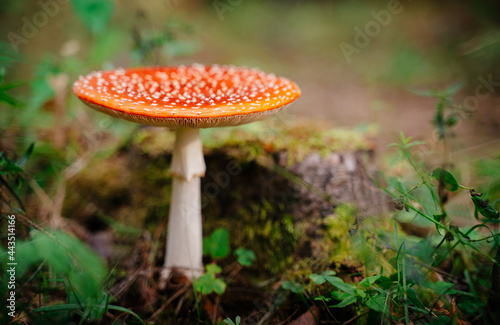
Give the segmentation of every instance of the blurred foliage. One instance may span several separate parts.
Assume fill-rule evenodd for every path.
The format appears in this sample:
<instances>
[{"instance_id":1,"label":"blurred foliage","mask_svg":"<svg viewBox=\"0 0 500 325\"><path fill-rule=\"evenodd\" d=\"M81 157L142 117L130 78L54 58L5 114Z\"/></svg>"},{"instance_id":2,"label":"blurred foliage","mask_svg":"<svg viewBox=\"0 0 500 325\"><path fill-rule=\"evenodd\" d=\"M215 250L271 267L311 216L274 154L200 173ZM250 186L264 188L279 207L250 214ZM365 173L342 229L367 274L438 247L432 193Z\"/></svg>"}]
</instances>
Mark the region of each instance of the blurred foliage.
<instances>
[{"instance_id":1,"label":"blurred foliage","mask_svg":"<svg viewBox=\"0 0 500 325\"><path fill-rule=\"evenodd\" d=\"M75 13L75 14L90 31L92 34L97 35L101 34L105 31L108 24L113 14L114 8L114 3L110 0L71 0L71 4Z\"/></svg>"},{"instance_id":2,"label":"blurred foliage","mask_svg":"<svg viewBox=\"0 0 500 325\"><path fill-rule=\"evenodd\" d=\"M217 294L230 297L235 265L248 267L242 271L251 285L266 278L276 282L272 287L259 283L271 301L262 315L275 314L278 306L287 313L279 321L315 305L322 307L322 321L333 315L346 322L356 317L369 323L390 318L393 322L445 324L473 320L474 315L483 315L482 322L489 323L497 290L494 279L499 261L497 230L500 190L500 160L496 151L464 171L456 165L466 158L449 156L455 130L465 112L451 97L476 88L478 77L492 75L495 82L500 72L500 38L497 1L432 2L404 3L405 12L393 19L349 66L338 47L340 41L353 42L354 27L364 28L373 18L370 10L383 10L387 1L196 1L183 4L178 1L131 2L126 5L110 0L71 0L30 38L22 30L41 9L38 1L0 1L0 29L4 36L11 32L27 39L18 46L0 41L0 167L1 187L7 209L27 218L19 225L18 258L19 309L41 323L58 323L67 321L122 322L122 314L141 323L140 316L123 307L110 290L114 277L128 281L138 275L126 268L139 233L145 238L137 246L150 244L154 253L169 204L170 177L166 171L173 142L173 133L143 128L105 116L83 107L71 94L71 81L93 70L144 64L177 64L199 60L258 66L267 71L283 71L304 81L304 112L309 115L317 104L320 116L327 116L334 103L344 110L358 109L349 103L335 103L334 97L352 84L374 89L355 88L354 95L361 97L392 87L440 86L455 80L465 80L442 91L413 91L438 101L432 120L436 130L438 146L429 147L402 134L393 147L400 153L387 168L384 187L394 198L394 221L361 216L354 205L338 205L333 216L301 224L274 201L248 202L235 211L232 220L208 219L204 227L212 233L204 239L205 258L218 263L208 264L207 273L195 283L196 300L180 298L190 306L171 308L165 313L170 322L180 313L190 321L215 323L199 313ZM310 151L373 150L369 131L362 133L318 123L298 121L283 113L263 124L255 123L243 127L201 131L206 150L214 152L223 146L237 156L244 171L256 170L254 160L266 153L288 150L289 165L299 161ZM52 232L36 225L48 225L56 213L84 224L89 216L114 230L122 246L116 273L68 229ZM296 251L304 241L304 229L312 225L318 228L319 237L310 242L315 256L299 257ZM431 151L445 152L441 164L426 160ZM479 124L481 129L496 118L490 110ZM241 200L246 194L241 186L230 199ZM139 285L132 294L154 295ZM217 216L220 207L207 207L207 215ZM154 312L131 303L132 308L150 315ZM157 267L156 256L148 256L149 267ZM279 290L292 293L289 301L283 299ZM463 179L474 185L475 190L460 184ZM358 119L372 119L363 110ZM130 184L134 184L137 195L130 195ZM389 111L383 111L383 118L390 120ZM166 303L160 299L148 307ZM149 243L147 239L149 233L156 235ZM4 269L6 252L1 252ZM203 48L203 55L191 57ZM123 155L130 147L137 151Z\"/></svg>"},{"instance_id":3,"label":"blurred foliage","mask_svg":"<svg viewBox=\"0 0 500 325\"><path fill-rule=\"evenodd\" d=\"M194 38L194 32L191 26L175 19L171 19L166 21L163 28L159 30L155 30L151 28L151 23L142 11L137 12L137 21L134 26L132 35L133 39L132 57L137 62L156 65L166 65L172 58L189 55L195 53L200 47L199 43Z\"/></svg>"}]
</instances>

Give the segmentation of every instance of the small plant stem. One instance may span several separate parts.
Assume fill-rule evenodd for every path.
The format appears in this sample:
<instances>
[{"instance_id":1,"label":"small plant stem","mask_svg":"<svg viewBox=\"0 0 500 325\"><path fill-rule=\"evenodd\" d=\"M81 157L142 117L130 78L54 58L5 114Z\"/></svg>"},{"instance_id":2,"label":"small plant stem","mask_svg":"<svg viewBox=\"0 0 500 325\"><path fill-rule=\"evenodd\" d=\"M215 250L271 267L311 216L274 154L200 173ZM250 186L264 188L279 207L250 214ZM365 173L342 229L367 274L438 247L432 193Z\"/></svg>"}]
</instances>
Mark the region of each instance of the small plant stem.
<instances>
[{"instance_id":1,"label":"small plant stem","mask_svg":"<svg viewBox=\"0 0 500 325\"><path fill-rule=\"evenodd\" d=\"M471 242L478 242L490 239L490 238L494 238L496 241L496 237L500 236L500 233L499 233L492 235L479 239L472 240L472 239L468 241Z\"/></svg>"},{"instance_id":2,"label":"small plant stem","mask_svg":"<svg viewBox=\"0 0 500 325\"><path fill-rule=\"evenodd\" d=\"M366 312L359 314L355 316L349 320L341 324L345 325L349 324L353 322L359 318L364 316L369 313L368 312L367 310Z\"/></svg>"},{"instance_id":3,"label":"small plant stem","mask_svg":"<svg viewBox=\"0 0 500 325\"><path fill-rule=\"evenodd\" d=\"M454 272L452 271L457 269L455 264L455 260L452 255L452 251L453 249L450 245L450 241L446 239L447 237L446 235L444 238L442 238L446 240L447 245L446 243L446 245L448 249L448 254L450 257L451 264L452 268L450 271L450 273L452 273Z\"/></svg>"},{"instance_id":4,"label":"small plant stem","mask_svg":"<svg viewBox=\"0 0 500 325\"><path fill-rule=\"evenodd\" d=\"M489 315L493 322L497 324L500 319L500 311L497 307L499 297L500 285L500 269L498 264L494 264L492 268L491 279L491 286L487 304L489 311ZM495 259L500 263L500 247L496 249L496 254Z\"/></svg>"},{"instance_id":5,"label":"small plant stem","mask_svg":"<svg viewBox=\"0 0 500 325\"><path fill-rule=\"evenodd\" d=\"M299 295L301 299L306 306L310 314L312 315L315 322L318 325L320 324L316 317L314 313L312 312L311 307L306 298L302 289L300 292L299 290Z\"/></svg>"},{"instance_id":6,"label":"small plant stem","mask_svg":"<svg viewBox=\"0 0 500 325\"><path fill-rule=\"evenodd\" d=\"M386 298L384 304L384 308L382 312L382 315L380 325L382 325L385 319L385 315L386 309L389 303L389 299L390 295L388 294L387 293ZM389 318L389 323L390 321L390 316Z\"/></svg>"},{"instance_id":7,"label":"small plant stem","mask_svg":"<svg viewBox=\"0 0 500 325\"><path fill-rule=\"evenodd\" d=\"M45 264L45 261L42 261L36 270L30 276L25 282L18 290L21 292L33 279L40 271Z\"/></svg>"},{"instance_id":8,"label":"small plant stem","mask_svg":"<svg viewBox=\"0 0 500 325\"><path fill-rule=\"evenodd\" d=\"M488 259L495 264L500 265L500 262L496 260L494 258L487 254L482 251L473 245L468 245L467 243L463 242L462 238L458 238L459 243L465 246L467 246L471 248Z\"/></svg>"},{"instance_id":9,"label":"small plant stem","mask_svg":"<svg viewBox=\"0 0 500 325\"><path fill-rule=\"evenodd\" d=\"M395 216L394 220L394 224L395 236L395 247L399 247L398 240L398 235L397 224L397 220Z\"/></svg>"},{"instance_id":10,"label":"small plant stem","mask_svg":"<svg viewBox=\"0 0 500 325\"><path fill-rule=\"evenodd\" d=\"M402 267L403 279L404 301L405 320L405 324L408 325L409 323L409 319L408 304L406 278L405 258L406 252L405 243L402 243L401 247L402 251Z\"/></svg>"},{"instance_id":11,"label":"small plant stem","mask_svg":"<svg viewBox=\"0 0 500 325\"><path fill-rule=\"evenodd\" d=\"M464 243L461 235L449 227L435 220L424 213L410 204L405 203L407 207L431 222L438 226L442 228L447 232L449 232L455 236L460 243L471 248L487 258L489 260L496 264L500 265L500 263L493 258L487 254L483 252L476 247L472 245L467 245L467 243ZM394 198L400 197L390 191L374 178L370 179L377 185L385 192Z\"/></svg>"},{"instance_id":12,"label":"small plant stem","mask_svg":"<svg viewBox=\"0 0 500 325\"><path fill-rule=\"evenodd\" d=\"M193 291L195 297L195 301L197 316L197 321L198 325L200 323L201 315L201 293L200 295L200 299L198 299L198 294L195 289Z\"/></svg>"},{"instance_id":13,"label":"small plant stem","mask_svg":"<svg viewBox=\"0 0 500 325\"><path fill-rule=\"evenodd\" d=\"M432 217L428 216L424 213L412 205L408 203L409 204L404 203L407 207L431 222L447 231L451 231L451 229L450 228L435 220ZM383 186L376 180L372 178L371 178L375 183L377 185L385 192L394 198L398 198L399 196L393 193Z\"/></svg>"},{"instance_id":14,"label":"small plant stem","mask_svg":"<svg viewBox=\"0 0 500 325\"><path fill-rule=\"evenodd\" d=\"M422 182L416 185L415 185L407 191L405 193L401 194L401 196L405 196L414 190L419 188L423 185L427 184L427 183L424 179Z\"/></svg>"}]
</instances>

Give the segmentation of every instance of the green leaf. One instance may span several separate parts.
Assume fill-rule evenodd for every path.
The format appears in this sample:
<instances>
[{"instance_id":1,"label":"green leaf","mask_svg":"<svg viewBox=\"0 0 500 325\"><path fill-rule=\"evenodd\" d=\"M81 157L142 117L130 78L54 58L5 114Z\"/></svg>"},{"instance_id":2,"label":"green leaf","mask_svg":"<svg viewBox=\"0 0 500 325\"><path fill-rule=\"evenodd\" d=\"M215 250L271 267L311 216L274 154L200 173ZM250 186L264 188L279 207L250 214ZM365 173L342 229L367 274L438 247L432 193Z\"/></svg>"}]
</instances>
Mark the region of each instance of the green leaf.
<instances>
[{"instance_id":1,"label":"green leaf","mask_svg":"<svg viewBox=\"0 0 500 325\"><path fill-rule=\"evenodd\" d=\"M422 303L417 294L413 288L409 288L407 291L407 295L410 301L416 306L421 309L425 310L426 308L424 304Z\"/></svg>"},{"instance_id":2,"label":"green leaf","mask_svg":"<svg viewBox=\"0 0 500 325\"><path fill-rule=\"evenodd\" d=\"M21 168L23 168L26 164L33 151L35 143L33 141L24 154L16 161L16 165Z\"/></svg>"},{"instance_id":3,"label":"green leaf","mask_svg":"<svg viewBox=\"0 0 500 325\"><path fill-rule=\"evenodd\" d=\"M211 293L212 291L213 293L213 283L215 279L211 277L211 276L207 274L204 274L198 278L193 284L195 291L201 293L202 295L206 295Z\"/></svg>"},{"instance_id":4,"label":"green leaf","mask_svg":"<svg viewBox=\"0 0 500 325\"><path fill-rule=\"evenodd\" d=\"M143 324L145 324L145 323L141 318L139 315L132 311L126 308L120 306L112 305L108 305L107 308L113 310L120 311L126 313L127 313L133 316L137 319Z\"/></svg>"},{"instance_id":5,"label":"green leaf","mask_svg":"<svg viewBox=\"0 0 500 325\"><path fill-rule=\"evenodd\" d=\"M72 0L72 7L75 14L86 27L90 30L92 34L96 35L100 34L105 31L107 25L112 16L114 8L113 2L109 0Z\"/></svg>"},{"instance_id":6,"label":"green leaf","mask_svg":"<svg viewBox=\"0 0 500 325\"><path fill-rule=\"evenodd\" d=\"M438 222L441 222L446 215L442 214L433 214L433 219Z\"/></svg>"},{"instance_id":7,"label":"green leaf","mask_svg":"<svg viewBox=\"0 0 500 325\"><path fill-rule=\"evenodd\" d=\"M369 299L366 302L366 306L371 309L377 312L382 313L387 313L388 309L386 305L386 298L383 296L377 296L377 297Z\"/></svg>"},{"instance_id":8,"label":"green leaf","mask_svg":"<svg viewBox=\"0 0 500 325\"><path fill-rule=\"evenodd\" d=\"M457 181L453 175L448 171L438 167L433 171L431 176L435 178L445 189L452 192L455 191L459 189L459 185Z\"/></svg>"},{"instance_id":9,"label":"green leaf","mask_svg":"<svg viewBox=\"0 0 500 325\"><path fill-rule=\"evenodd\" d=\"M24 85L24 83L5 83L4 84L3 79L6 73L6 71L4 67L0 67L0 102L3 102L12 106L18 106L20 103L17 98L16 98L7 92L13 88L15 88ZM1 62L1 55L0 57L0 64Z\"/></svg>"},{"instance_id":10,"label":"green leaf","mask_svg":"<svg viewBox=\"0 0 500 325\"><path fill-rule=\"evenodd\" d=\"M220 273L222 271L221 267L215 264L208 264L206 267L206 272L210 274L215 274L213 275Z\"/></svg>"},{"instance_id":11,"label":"green leaf","mask_svg":"<svg viewBox=\"0 0 500 325\"><path fill-rule=\"evenodd\" d=\"M209 255L215 259L219 259L227 257L229 254L231 249L230 248L229 231L225 228L219 228L214 230L210 236L210 237L203 239L203 255Z\"/></svg>"},{"instance_id":12,"label":"green leaf","mask_svg":"<svg viewBox=\"0 0 500 325\"><path fill-rule=\"evenodd\" d=\"M21 168L9 159L1 155L0 158L0 174L13 174L23 172L23 169Z\"/></svg>"},{"instance_id":13,"label":"green leaf","mask_svg":"<svg viewBox=\"0 0 500 325\"><path fill-rule=\"evenodd\" d=\"M450 289L454 287L454 285L455 284L442 281L436 281L432 287L433 287L434 291L440 295L448 294L452 294L456 293L456 290L452 289Z\"/></svg>"},{"instance_id":14,"label":"green leaf","mask_svg":"<svg viewBox=\"0 0 500 325\"><path fill-rule=\"evenodd\" d=\"M103 282L107 273L107 269L102 259L78 239L63 232L53 232L51 238L44 233L38 232L34 232L31 241L19 241L16 247L17 275L21 276L25 272L34 264L39 264L42 260L50 267L52 272L57 276L64 276L63 283L67 282L71 284L71 288L72 292L78 300L89 303L97 301L102 291Z\"/></svg>"},{"instance_id":15,"label":"green leaf","mask_svg":"<svg viewBox=\"0 0 500 325\"><path fill-rule=\"evenodd\" d=\"M368 288L379 279L380 279L381 275L382 274L379 274L377 275L366 277L361 281L359 282L358 286L365 288Z\"/></svg>"},{"instance_id":16,"label":"green leaf","mask_svg":"<svg viewBox=\"0 0 500 325\"><path fill-rule=\"evenodd\" d=\"M332 305L328 307L330 307L341 308L356 302L356 298L357 299L355 295L349 295L348 297L343 300L338 304L336 305Z\"/></svg>"},{"instance_id":17,"label":"green leaf","mask_svg":"<svg viewBox=\"0 0 500 325\"><path fill-rule=\"evenodd\" d=\"M216 293L220 295L224 293L227 285L226 284L223 280L219 279L216 279L213 283L213 291Z\"/></svg>"},{"instance_id":18,"label":"green leaf","mask_svg":"<svg viewBox=\"0 0 500 325\"><path fill-rule=\"evenodd\" d=\"M364 291L357 288L356 289L355 287L354 292L358 297L365 298L367 297L367 295Z\"/></svg>"},{"instance_id":19,"label":"green leaf","mask_svg":"<svg viewBox=\"0 0 500 325\"><path fill-rule=\"evenodd\" d=\"M230 318L228 318L222 321L226 324L231 325L240 325L241 321L241 320L240 316L236 316L235 321L234 323Z\"/></svg>"},{"instance_id":20,"label":"green leaf","mask_svg":"<svg viewBox=\"0 0 500 325\"><path fill-rule=\"evenodd\" d=\"M345 283L344 282L341 278L334 276L329 276L324 278L331 284L337 288L342 291L350 294L353 293L356 288L356 286L351 284Z\"/></svg>"},{"instance_id":21,"label":"green leaf","mask_svg":"<svg viewBox=\"0 0 500 325\"><path fill-rule=\"evenodd\" d=\"M299 284L289 281L283 281L282 284L282 288L286 290L290 290L291 292L299 294L300 293L304 290L301 284Z\"/></svg>"},{"instance_id":22,"label":"green leaf","mask_svg":"<svg viewBox=\"0 0 500 325\"><path fill-rule=\"evenodd\" d=\"M238 263L242 265L247 267L251 266L254 261L256 260L256 256L254 252L251 250L240 247L235 250L235 254L237 258Z\"/></svg>"},{"instance_id":23,"label":"green leaf","mask_svg":"<svg viewBox=\"0 0 500 325\"><path fill-rule=\"evenodd\" d=\"M384 290L388 290L392 286L393 282L392 281L389 277L383 276L381 276L375 283L381 288Z\"/></svg>"},{"instance_id":24,"label":"green leaf","mask_svg":"<svg viewBox=\"0 0 500 325\"><path fill-rule=\"evenodd\" d=\"M323 272L322 275L326 278L331 276L335 276L336 274L336 272L332 270L327 270Z\"/></svg>"},{"instance_id":25,"label":"green leaf","mask_svg":"<svg viewBox=\"0 0 500 325\"><path fill-rule=\"evenodd\" d=\"M343 292L341 291L332 291L331 294L332 298L337 300L340 301L341 301L352 295L353 294Z\"/></svg>"},{"instance_id":26,"label":"green leaf","mask_svg":"<svg viewBox=\"0 0 500 325\"><path fill-rule=\"evenodd\" d=\"M492 205L490 205L487 201L483 199L478 195L472 195L471 198L474 204L476 211L478 212L486 218L489 219L497 219L500 217L500 213L494 209Z\"/></svg>"},{"instance_id":27,"label":"green leaf","mask_svg":"<svg viewBox=\"0 0 500 325\"><path fill-rule=\"evenodd\" d=\"M33 312L57 312L64 311L77 310L81 307L77 304L60 304L56 305L53 305L36 308L31 311Z\"/></svg>"},{"instance_id":28,"label":"green leaf","mask_svg":"<svg viewBox=\"0 0 500 325\"><path fill-rule=\"evenodd\" d=\"M323 301L327 302L331 300L333 298L326 297L322 295L315 297L314 300Z\"/></svg>"},{"instance_id":29,"label":"green leaf","mask_svg":"<svg viewBox=\"0 0 500 325\"><path fill-rule=\"evenodd\" d=\"M327 281L326 280L324 276L316 274L311 274L309 277L314 283L318 284L322 284Z\"/></svg>"},{"instance_id":30,"label":"green leaf","mask_svg":"<svg viewBox=\"0 0 500 325\"><path fill-rule=\"evenodd\" d=\"M214 264L209 264L206 268L206 273L201 276L196 280L194 281L193 286L196 291L204 295L214 292L218 294L223 294L225 291L227 285L223 280L216 278L216 274L221 273L221 268Z\"/></svg>"},{"instance_id":31,"label":"green leaf","mask_svg":"<svg viewBox=\"0 0 500 325\"><path fill-rule=\"evenodd\" d=\"M325 270L321 275L315 274L311 274L309 277L311 280L317 284L322 284L327 281L330 278L335 276L336 272L332 270ZM336 281L335 279L331 279L332 281Z\"/></svg>"}]
</instances>

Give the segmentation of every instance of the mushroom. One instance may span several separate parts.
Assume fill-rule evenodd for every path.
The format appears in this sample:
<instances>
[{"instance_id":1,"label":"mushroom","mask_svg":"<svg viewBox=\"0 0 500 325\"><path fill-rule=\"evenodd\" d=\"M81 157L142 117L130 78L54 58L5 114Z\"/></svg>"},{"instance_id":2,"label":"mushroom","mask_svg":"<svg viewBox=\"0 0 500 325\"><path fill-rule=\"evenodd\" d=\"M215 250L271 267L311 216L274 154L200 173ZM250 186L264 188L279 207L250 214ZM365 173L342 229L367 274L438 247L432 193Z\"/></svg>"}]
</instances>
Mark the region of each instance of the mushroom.
<instances>
[{"instance_id":1,"label":"mushroom","mask_svg":"<svg viewBox=\"0 0 500 325\"><path fill-rule=\"evenodd\" d=\"M173 268L180 270L187 278L196 278L203 274L202 249L202 228L200 178L204 176L206 170L199 128L207 128L239 125L262 119L281 110L300 96L300 89L292 81L254 69L229 66L194 64L190 66L164 67L145 67L92 72L74 83L73 92L87 105L97 110L115 117L146 125L168 127L175 130L176 136L170 171L173 176L165 262L161 277L164 281Z\"/></svg>"}]
</instances>

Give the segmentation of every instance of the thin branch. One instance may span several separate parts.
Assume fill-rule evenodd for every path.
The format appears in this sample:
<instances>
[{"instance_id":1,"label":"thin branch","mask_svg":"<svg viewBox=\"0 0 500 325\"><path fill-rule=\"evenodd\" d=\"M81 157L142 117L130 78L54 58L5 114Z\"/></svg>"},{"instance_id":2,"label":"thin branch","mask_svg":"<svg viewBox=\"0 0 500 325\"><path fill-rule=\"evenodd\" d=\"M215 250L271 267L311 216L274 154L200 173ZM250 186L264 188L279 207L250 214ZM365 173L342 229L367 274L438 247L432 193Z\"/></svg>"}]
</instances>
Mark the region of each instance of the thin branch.
<instances>
[{"instance_id":1,"label":"thin branch","mask_svg":"<svg viewBox=\"0 0 500 325\"><path fill-rule=\"evenodd\" d=\"M6 180L1 176L0 177L0 181L8 190L16 201L20 208L24 211L26 211L26 210L22 201L17 194L10 186Z\"/></svg>"},{"instance_id":2,"label":"thin branch","mask_svg":"<svg viewBox=\"0 0 500 325\"><path fill-rule=\"evenodd\" d=\"M343 323L343 325L349 324L350 323L367 314L368 314L368 311L365 312L354 317L347 321L348 322Z\"/></svg>"}]
</instances>

